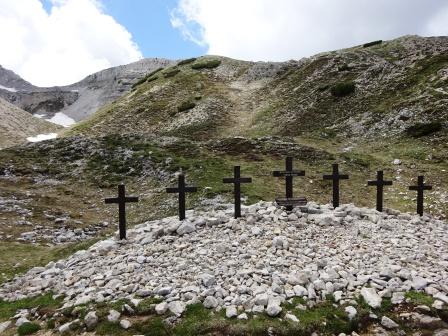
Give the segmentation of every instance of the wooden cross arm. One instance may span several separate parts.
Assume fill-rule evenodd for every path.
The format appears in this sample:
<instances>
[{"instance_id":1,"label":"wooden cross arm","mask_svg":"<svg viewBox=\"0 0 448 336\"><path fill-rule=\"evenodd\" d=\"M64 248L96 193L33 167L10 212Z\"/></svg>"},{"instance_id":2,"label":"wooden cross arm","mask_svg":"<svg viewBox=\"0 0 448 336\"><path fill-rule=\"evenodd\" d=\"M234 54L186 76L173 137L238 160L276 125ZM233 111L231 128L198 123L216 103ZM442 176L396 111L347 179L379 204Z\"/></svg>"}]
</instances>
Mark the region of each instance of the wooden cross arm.
<instances>
[{"instance_id":1,"label":"wooden cross arm","mask_svg":"<svg viewBox=\"0 0 448 336\"><path fill-rule=\"evenodd\" d=\"M223 183L252 183L252 178L248 177L250 178L240 177L242 178L223 178Z\"/></svg>"},{"instance_id":2,"label":"wooden cross arm","mask_svg":"<svg viewBox=\"0 0 448 336\"><path fill-rule=\"evenodd\" d=\"M131 196L130 197L126 197L125 200L125 202L139 202L139 197L135 197Z\"/></svg>"},{"instance_id":3,"label":"wooden cross arm","mask_svg":"<svg viewBox=\"0 0 448 336\"><path fill-rule=\"evenodd\" d=\"M375 186L382 185L386 186L387 185L391 185L394 183L391 181L378 181L374 180L376 181L368 181L368 185L371 186Z\"/></svg>"},{"instance_id":4,"label":"wooden cross arm","mask_svg":"<svg viewBox=\"0 0 448 336\"><path fill-rule=\"evenodd\" d=\"M272 173L274 177L278 177L295 176L305 176L305 171L291 170L293 171L273 171Z\"/></svg>"},{"instance_id":5,"label":"wooden cross arm","mask_svg":"<svg viewBox=\"0 0 448 336\"><path fill-rule=\"evenodd\" d=\"M332 175L323 175L323 179L326 180L331 180L336 178L339 179L349 179L349 175L345 174L341 174L336 176Z\"/></svg>"},{"instance_id":6,"label":"wooden cross arm","mask_svg":"<svg viewBox=\"0 0 448 336\"><path fill-rule=\"evenodd\" d=\"M424 185L422 186L409 186L409 190L417 191L421 189L424 190L432 190L432 186L430 185Z\"/></svg>"},{"instance_id":7,"label":"wooden cross arm","mask_svg":"<svg viewBox=\"0 0 448 336\"><path fill-rule=\"evenodd\" d=\"M105 200L105 204L119 203L118 202L118 198L106 198Z\"/></svg>"},{"instance_id":8,"label":"wooden cross arm","mask_svg":"<svg viewBox=\"0 0 448 336\"><path fill-rule=\"evenodd\" d=\"M185 187L185 191L188 192L197 192L198 188L196 187Z\"/></svg>"},{"instance_id":9,"label":"wooden cross arm","mask_svg":"<svg viewBox=\"0 0 448 336\"><path fill-rule=\"evenodd\" d=\"M166 192L169 193L177 193L179 192L179 188L175 187L168 187L167 189L166 187Z\"/></svg>"}]
</instances>

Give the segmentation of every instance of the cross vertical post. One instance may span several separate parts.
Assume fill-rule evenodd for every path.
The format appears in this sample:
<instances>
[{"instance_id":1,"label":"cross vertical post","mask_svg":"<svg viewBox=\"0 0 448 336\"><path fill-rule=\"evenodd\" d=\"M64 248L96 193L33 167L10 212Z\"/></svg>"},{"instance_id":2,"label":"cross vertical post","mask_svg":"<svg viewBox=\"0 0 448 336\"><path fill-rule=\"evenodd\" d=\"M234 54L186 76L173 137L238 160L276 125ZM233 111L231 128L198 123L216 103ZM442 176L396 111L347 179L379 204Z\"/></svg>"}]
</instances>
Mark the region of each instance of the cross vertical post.
<instances>
[{"instance_id":1,"label":"cross vertical post","mask_svg":"<svg viewBox=\"0 0 448 336\"><path fill-rule=\"evenodd\" d=\"M123 183L118 186L118 198L106 198L105 201L106 204L114 204L112 203L118 204L119 210L119 234L120 240L126 239L126 203L133 202L138 202L140 198L136 197L126 197L125 186Z\"/></svg>"},{"instance_id":2,"label":"cross vertical post","mask_svg":"<svg viewBox=\"0 0 448 336\"><path fill-rule=\"evenodd\" d=\"M383 171L377 171L377 180L372 180L368 181L368 186L376 186L377 188L377 195L376 199L377 201L376 210L380 212L384 211L383 210L383 196L384 186L388 186L393 184L392 181L388 181L384 180L384 176Z\"/></svg>"},{"instance_id":3,"label":"cross vertical post","mask_svg":"<svg viewBox=\"0 0 448 336\"><path fill-rule=\"evenodd\" d=\"M169 193L177 193L179 194L178 199L179 204L178 205L179 219L183 221L186 217L185 212L186 212L185 201L185 197L187 192L196 192L198 188L194 187L186 186L185 181L185 175L182 173L178 175L178 187L176 188L166 188L166 192Z\"/></svg>"},{"instance_id":4,"label":"cross vertical post","mask_svg":"<svg viewBox=\"0 0 448 336\"><path fill-rule=\"evenodd\" d=\"M416 186L409 186L409 190L412 190L417 191L417 213L421 216L423 216L424 202L424 191L427 190L432 190L432 186L430 185L425 185L424 182L424 176L418 176L418 181Z\"/></svg>"},{"instance_id":5,"label":"cross vertical post","mask_svg":"<svg viewBox=\"0 0 448 336\"><path fill-rule=\"evenodd\" d=\"M331 180L333 181L332 186L333 184L333 201L332 199L333 207L335 208L339 207L340 201L339 194L340 196L339 188L340 184L340 180L347 179L349 179L349 176L345 174L339 174L339 169L338 164L333 164L332 167L332 175L323 175L323 179L326 180Z\"/></svg>"},{"instance_id":6,"label":"cross vertical post","mask_svg":"<svg viewBox=\"0 0 448 336\"><path fill-rule=\"evenodd\" d=\"M300 176L305 176L305 171L293 170L293 157L287 157L285 162L285 166L286 170L284 171L273 171L272 173L274 177L285 177L285 193L286 198L285 202L290 204L293 200L293 177ZM294 205L286 205L286 211L292 211Z\"/></svg>"},{"instance_id":7,"label":"cross vertical post","mask_svg":"<svg viewBox=\"0 0 448 336\"><path fill-rule=\"evenodd\" d=\"M232 178L225 178L223 179L223 183L233 183L234 185L234 218L238 218L241 217L241 184L244 183L251 183L252 179L251 178L241 177L240 170L240 166L234 166L234 177Z\"/></svg>"}]
</instances>

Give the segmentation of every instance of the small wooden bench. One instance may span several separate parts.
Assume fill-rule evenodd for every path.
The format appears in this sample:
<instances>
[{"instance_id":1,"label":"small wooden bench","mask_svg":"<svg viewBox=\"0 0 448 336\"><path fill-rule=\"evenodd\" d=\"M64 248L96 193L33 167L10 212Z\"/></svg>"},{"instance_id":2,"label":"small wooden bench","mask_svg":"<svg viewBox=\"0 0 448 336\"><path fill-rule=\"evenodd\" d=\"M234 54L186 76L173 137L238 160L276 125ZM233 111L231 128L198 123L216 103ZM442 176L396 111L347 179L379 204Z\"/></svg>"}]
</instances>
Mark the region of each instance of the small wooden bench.
<instances>
[{"instance_id":1,"label":"small wooden bench","mask_svg":"<svg viewBox=\"0 0 448 336\"><path fill-rule=\"evenodd\" d=\"M307 199L304 197L298 197L294 198L276 198L275 201L279 206L303 206L307 204Z\"/></svg>"}]
</instances>

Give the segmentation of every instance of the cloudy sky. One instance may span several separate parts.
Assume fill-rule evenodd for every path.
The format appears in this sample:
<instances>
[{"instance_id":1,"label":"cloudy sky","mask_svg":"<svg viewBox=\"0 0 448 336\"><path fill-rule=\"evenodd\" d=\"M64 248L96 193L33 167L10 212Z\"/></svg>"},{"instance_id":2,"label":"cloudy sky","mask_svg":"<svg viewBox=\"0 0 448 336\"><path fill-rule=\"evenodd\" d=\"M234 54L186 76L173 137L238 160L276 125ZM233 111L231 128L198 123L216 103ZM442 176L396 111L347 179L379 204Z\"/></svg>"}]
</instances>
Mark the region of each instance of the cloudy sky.
<instances>
[{"instance_id":1,"label":"cloudy sky","mask_svg":"<svg viewBox=\"0 0 448 336\"><path fill-rule=\"evenodd\" d=\"M379 39L385 40L408 34L416 34L425 36L448 35L448 0L183 0L0 0L0 65L13 70L31 83L43 86L71 84L91 73L109 67L132 62L144 57L164 57L177 59L205 54L214 54L249 60L280 60L297 59L325 51L347 47Z\"/></svg>"}]
</instances>

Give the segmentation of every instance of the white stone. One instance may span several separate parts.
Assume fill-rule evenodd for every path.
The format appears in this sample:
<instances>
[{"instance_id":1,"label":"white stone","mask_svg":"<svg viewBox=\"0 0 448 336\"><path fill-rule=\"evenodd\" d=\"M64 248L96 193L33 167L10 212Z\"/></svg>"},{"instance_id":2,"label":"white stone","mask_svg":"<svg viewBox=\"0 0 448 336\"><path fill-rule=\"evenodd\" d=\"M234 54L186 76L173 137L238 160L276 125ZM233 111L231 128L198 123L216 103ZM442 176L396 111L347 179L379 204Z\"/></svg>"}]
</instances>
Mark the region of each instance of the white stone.
<instances>
[{"instance_id":1,"label":"white stone","mask_svg":"<svg viewBox=\"0 0 448 336\"><path fill-rule=\"evenodd\" d=\"M91 312L87 313L84 319L84 322L88 330L91 330L95 328L98 323L98 316L97 316L95 311L89 311Z\"/></svg>"},{"instance_id":2,"label":"white stone","mask_svg":"<svg viewBox=\"0 0 448 336\"><path fill-rule=\"evenodd\" d=\"M412 280L411 286L415 289L418 290L425 288L427 286L428 282L427 280L421 277L414 277Z\"/></svg>"},{"instance_id":3,"label":"white stone","mask_svg":"<svg viewBox=\"0 0 448 336\"><path fill-rule=\"evenodd\" d=\"M446 304L448 304L448 296L442 293L443 292L439 292L433 295L434 298L444 302Z\"/></svg>"},{"instance_id":4,"label":"white stone","mask_svg":"<svg viewBox=\"0 0 448 336\"><path fill-rule=\"evenodd\" d=\"M217 299L213 296L207 296L204 301L203 304L205 308L215 308L217 307L219 303Z\"/></svg>"},{"instance_id":5,"label":"white stone","mask_svg":"<svg viewBox=\"0 0 448 336\"><path fill-rule=\"evenodd\" d=\"M226 308L226 317L228 318L232 318L237 316L238 314L236 306L232 305L227 307Z\"/></svg>"},{"instance_id":6,"label":"white stone","mask_svg":"<svg viewBox=\"0 0 448 336\"><path fill-rule=\"evenodd\" d=\"M361 291L361 295L369 306L375 309L380 307L381 305L382 299L377 293L374 288L370 288L364 287Z\"/></svg>"},{"instance_id":7,"label":"white stone","mask_svg":"<svg viewBox=\"0 0 448 336\"><path fill-rule=\"evenodd\" d=\"M196 229L195 225L193 223L187 222L185 222L181 224L176 231L178 233L176 234L182 235L190 233L195 231Z\"/></svg>"},{"instance_id":8,"label":"white stone","mask_svg":"<svg viewBox=\"0 0 448 336\"><path fill-rule=\"evenodd\" d=\"M266 306L268 303L268 299L269 299L267 294L265 293L261 294L260 294L255 297L255 302L254 300L255 305L257 305Z\"/></svg>"},{"instance_id":9,"label":"white stone","mask_svg":"<svg viewBox=\"0 0 448 336\"><path fill-rule=\"evenodd\" d=\"M168 303L166 302L162 302L158 304L156 304L155 309L156 313L159 315L161 315L165 313L168 309Z\"/></svg>"},{"instance_id":10,"label":"white stone","mask_svg":"<svg viewBox=\"0 0 448 336\"><path fill-rule=\"evenodd\" d=\"M210 274L204 273L199 276L202 281L203 285L206 287L210 287L216 284L216 280L214 276Z\"/></svg>"},{"instance_id":11,"label":"white stone","mask_svg":"<svg viewBox=\"0 0 448 336\"><path fill-rule=\"evenodd\" d=\"M110 310L109 311L109 315L108 313L107 320L110 322L118 322L119 319L121 315L118 311L112 309Z\"/></svg>"},{"instance_id":12,"label":"white stone","mask_svg":"<svg viewBox=\"0 0 448 336\"><path fill-rule=\"evenodd\" d=\"M248 319L248 315L245 313L243 313L239 315L238 314L237 319L242 320L246 320Z\"/></svg>"},{"instance_id":13,"label":"white stone","mask_svg":"<svg viewBox=\"0 0 448 336\"><path fill-rule=\"evenodd\" d=\"M15 325L18 327L20 327L22 324L30 322L26 317L19 317L16 322Z\"/></svg>"},{"instance_id":14,"label":"white stone","mask_svg":"<svg viewBox=\"0 0 448 336\"><path fill-rule=\"evenodd\" d=\"M385 327L387 329L394 329L399 327L399 325L395 322L386 316L383 316L381 320L381 325Z\"/></svg>"},{"instance_id":15,"label":"white stone","mask_svg":"<svg viewBox=\"0 0 448 336\"><path fill-rule=\"evenodd\" d=\"M357 311L355 307L351 306L348 306L344 308L344 309L348 316L349 320L352 320L355 316L356 318L357 312Z\"/></svg>"},{"instance_id":16,"label":"white stone","mask_svg":"<svg viewBox=\"0 0 448 336\"><path fill-rule=\"evenodd\" d=\"M168 304L168 308L170 311L171 312L176 315L179 316L185 311L186 305L184 302L180 301L173 301Z\"/></svg>"},{"instance_id":17,"label":"white stone","mask_svg":"<svg viewBox=\"0 0 448 336\"><path fill-rule=\"evenodd\" d=\"M126 319L122 319L120 322L120 326L124 329L126 330L130 328L132 324L131 323L130 321Z\"/></svg>"},{"instance_id":18,"label":"white stone","mask_svg":"<svg viewBox=\"0 0 448 336\"><path fill-rule=\"evenodd\" d=\"M293 288L295 295L300 297L309 295L308 294L308 292L306 288L300 285L295 285Z\"/></svg>"},{"instance_id":19,"label":"white stone","mask_svg":"<svg viewBox=\"0 0 448 336\"><path fill-rule=\"evenodd\" d=\"M12 322L10 321L6 321L1 323L0 324L0 334L2 333L12 325Z\"/></svg>"},{"instance_id":20,"label":"white stone","mask_svg":"<svg viewBox=\"0 0 448 336\"><path fill-rule=\"evenodd\" d=\"M439 300L435 300L433 304L432 303L432 307L438 310L442 310L444 305L444 302Z\"/></svg>"},{"instance_id":21,"label":"white stone","mask_svg":"<svg viewBox=\"0 0 448 336\"><path fill-rule=\"evenodd\" d=\"M403 292L396 292L392 293L391 303L394 304L401 304L405 299L405 293Z\"/></svg>"},{"instance_id":22,"label":"white stone","mask_svg":"<svg viewBox=\"0 0 448 336\"><path fill-rule=\"evenodd\" d=\"M285 319L289 320L295 323L299 323L299 320L295 315L288 313L286 314L285 315Z\"/></svg>"}]
</instances>

